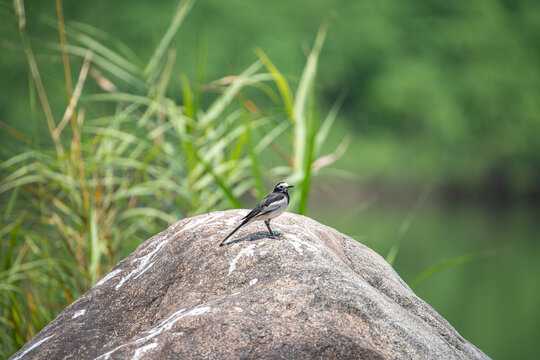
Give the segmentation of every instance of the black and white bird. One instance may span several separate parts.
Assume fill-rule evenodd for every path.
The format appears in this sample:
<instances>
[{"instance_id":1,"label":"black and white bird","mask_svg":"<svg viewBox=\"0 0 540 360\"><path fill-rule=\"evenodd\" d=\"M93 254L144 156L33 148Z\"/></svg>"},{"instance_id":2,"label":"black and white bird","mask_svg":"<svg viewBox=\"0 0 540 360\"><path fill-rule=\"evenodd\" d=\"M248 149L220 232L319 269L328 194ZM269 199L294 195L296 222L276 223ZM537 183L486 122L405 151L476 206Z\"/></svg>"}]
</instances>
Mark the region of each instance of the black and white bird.
<instances>
[{"instance_id":1,"label":"black and white bird","mask_svg":"<svg viewBox=\"0 0 540 360\"><path fill-rule=\"evenodd\" d=\"M283 213L286 209L290 200L288 190L295 185L290 185L284 182L280 182L275 187L272 193L266 196L261 202L257 204L253 210L242 219L242 223L231 232L220 244L222 247L226 241L237 231L242 227L254 221L260 220L264 221L272 237L275 238L275 237L270 227L270 221Z\"/></svg>"}]
</instances>

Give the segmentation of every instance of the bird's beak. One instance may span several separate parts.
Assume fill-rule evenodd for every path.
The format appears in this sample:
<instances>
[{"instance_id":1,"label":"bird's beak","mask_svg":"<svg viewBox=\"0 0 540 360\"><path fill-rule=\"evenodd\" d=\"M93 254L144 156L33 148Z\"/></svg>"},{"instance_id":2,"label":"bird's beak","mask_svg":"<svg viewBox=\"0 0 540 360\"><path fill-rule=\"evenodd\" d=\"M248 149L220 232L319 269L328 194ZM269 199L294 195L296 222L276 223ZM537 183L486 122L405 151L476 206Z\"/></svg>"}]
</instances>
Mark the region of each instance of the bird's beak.
<instances>
[{"instance_id":1,"label":"bird's beak","mask_svg":"<svg viewBox=\"0 0 540 360\"><path fill-rule=\"evenodd\" d=\"M295 186L293 185L288 185L288 188L293 188Z\"/></svg>"}]
</instances>

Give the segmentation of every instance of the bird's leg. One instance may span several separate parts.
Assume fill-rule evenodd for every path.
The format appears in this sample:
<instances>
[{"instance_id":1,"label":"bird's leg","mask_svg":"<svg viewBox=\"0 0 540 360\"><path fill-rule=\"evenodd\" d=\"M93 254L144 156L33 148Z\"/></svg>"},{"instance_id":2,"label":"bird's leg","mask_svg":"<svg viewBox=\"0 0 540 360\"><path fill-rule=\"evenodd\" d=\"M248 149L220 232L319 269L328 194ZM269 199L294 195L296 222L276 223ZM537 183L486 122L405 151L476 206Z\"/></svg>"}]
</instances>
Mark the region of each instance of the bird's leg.
<instances>
[{"instance_id":1,"label":"bird's leg","mask_svg":"<svg viewBox=\"0 0 540 360\"><path fill-rule=\"evenodd\" d=\"M270 227L270 220L265 220L265 222L264 220L265 224L267 227L270 233L271 237L275 239L275 237Z\"/></svg>"}]
</instances>

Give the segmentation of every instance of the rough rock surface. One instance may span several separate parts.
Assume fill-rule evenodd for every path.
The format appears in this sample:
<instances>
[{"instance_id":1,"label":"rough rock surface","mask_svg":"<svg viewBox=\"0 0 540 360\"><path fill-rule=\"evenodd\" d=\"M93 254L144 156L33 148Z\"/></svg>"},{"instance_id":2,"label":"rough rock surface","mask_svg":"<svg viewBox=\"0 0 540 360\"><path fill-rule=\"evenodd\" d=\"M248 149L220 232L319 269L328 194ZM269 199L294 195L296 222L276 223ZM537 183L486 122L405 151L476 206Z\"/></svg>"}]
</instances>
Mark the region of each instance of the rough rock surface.
<instances>
[{"instance_id":1,"label":"rough rock surface","mask_svg":"<svg viewBox=\"0 0 540 360\"><path fill-rule=\"evenodd\" d=\"M263 359L488 359L486 355L459 335L454 328L431 307L415 295L391 267L375 252L333 229L302 216L286 213L272 222L272 228L282 236L271 240L262 221L241 228L226 247L218 247L219 242L247 212L247 209L212 213L182 220L139 246L137 250L120 262L91 289L74 302L11 358L20 359Z\"/></svg>"}]
</instances>

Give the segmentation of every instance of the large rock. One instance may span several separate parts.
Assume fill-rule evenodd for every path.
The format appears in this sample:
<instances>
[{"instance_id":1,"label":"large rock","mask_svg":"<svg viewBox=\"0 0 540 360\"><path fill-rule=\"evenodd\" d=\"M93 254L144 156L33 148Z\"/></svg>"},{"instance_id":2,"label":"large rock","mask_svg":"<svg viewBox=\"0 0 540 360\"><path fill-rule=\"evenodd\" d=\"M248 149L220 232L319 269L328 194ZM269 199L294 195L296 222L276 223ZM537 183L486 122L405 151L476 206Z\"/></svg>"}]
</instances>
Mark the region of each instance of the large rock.
<instances>
[{"instance_id":1,"label":"large rock","mask_svg":"<svg viewBox=\"0 0 540 360\"><path fill-rule=\"evenodd\" d=\"M219 243L248 211L242 209L208 214L183 220L140 245L136 251L120 262L91 289L72 304L11 358L16 359L121 359L125 358L176 359L321 359L488 359L486 355L459 335L445 319L412 292L392 268L375 252L333 229L302 216L286 213L272 222L273 229L282 235L277 239L270 239L263 222L251 224L241 229L227 246L219 247Z\"/></svg>"}]
</instances>

